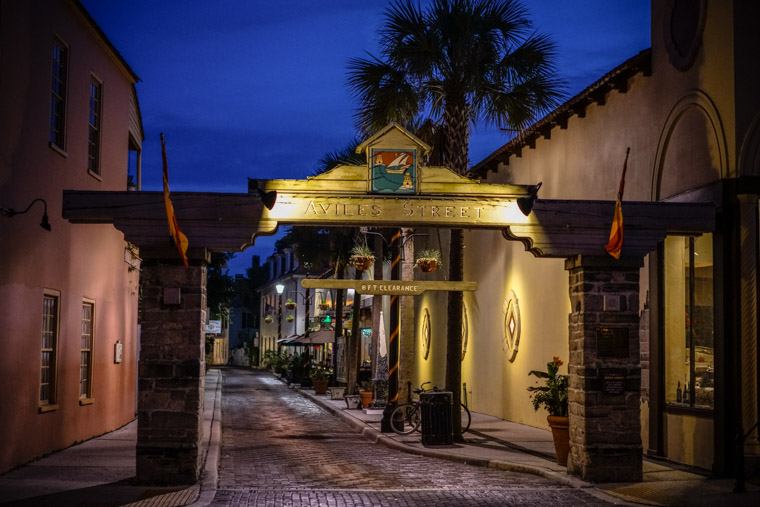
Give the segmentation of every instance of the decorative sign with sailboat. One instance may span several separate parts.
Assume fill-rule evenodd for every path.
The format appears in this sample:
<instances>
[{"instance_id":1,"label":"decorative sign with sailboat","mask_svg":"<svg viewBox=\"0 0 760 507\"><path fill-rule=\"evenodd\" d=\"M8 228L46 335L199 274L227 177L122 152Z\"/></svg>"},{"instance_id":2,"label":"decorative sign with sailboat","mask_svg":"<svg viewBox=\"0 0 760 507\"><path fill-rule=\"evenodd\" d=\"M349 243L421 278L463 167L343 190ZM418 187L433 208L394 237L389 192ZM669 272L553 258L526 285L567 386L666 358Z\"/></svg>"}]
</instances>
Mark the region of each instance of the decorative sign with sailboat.
<instances>
[{"instance_id":1,"label":"decorative sign with sailboat","mask_svg":"<svg viewBox=\"0 0 760 507\"><path fill-rule=\"evenodd\" d=\"M372 192L379 193L414 194L416 190L416 171L417 167L416 150L376 150L372 149Z\"/></svg>"}]
</instances>

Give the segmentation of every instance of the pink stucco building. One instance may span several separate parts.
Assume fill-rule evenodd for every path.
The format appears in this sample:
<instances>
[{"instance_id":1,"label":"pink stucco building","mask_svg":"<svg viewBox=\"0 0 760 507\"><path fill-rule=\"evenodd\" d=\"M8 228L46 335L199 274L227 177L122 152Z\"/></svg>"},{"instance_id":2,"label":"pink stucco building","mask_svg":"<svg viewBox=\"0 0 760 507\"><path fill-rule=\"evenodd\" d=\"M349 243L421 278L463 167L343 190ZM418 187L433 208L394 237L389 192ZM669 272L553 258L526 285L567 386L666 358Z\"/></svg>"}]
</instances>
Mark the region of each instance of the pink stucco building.
<instances>
[{"instance_id":1,"label":"pink stucco building","mask_svg":"<svg viewBox=\"0 0 760 507\"><path fill-rule=\"evenodd\" d=\"M139 262L120 232L109 225L74 226L61 219L62 189L126 190L129 170L139 182L139 162L143 134L135 87L138 78L77 0L1 1L0 6L0 212L0 308L0 468L0 473L34 458L120 427L135 418ZM39 226L46 205L51 231Z\"/></svg>"}]
</instances>

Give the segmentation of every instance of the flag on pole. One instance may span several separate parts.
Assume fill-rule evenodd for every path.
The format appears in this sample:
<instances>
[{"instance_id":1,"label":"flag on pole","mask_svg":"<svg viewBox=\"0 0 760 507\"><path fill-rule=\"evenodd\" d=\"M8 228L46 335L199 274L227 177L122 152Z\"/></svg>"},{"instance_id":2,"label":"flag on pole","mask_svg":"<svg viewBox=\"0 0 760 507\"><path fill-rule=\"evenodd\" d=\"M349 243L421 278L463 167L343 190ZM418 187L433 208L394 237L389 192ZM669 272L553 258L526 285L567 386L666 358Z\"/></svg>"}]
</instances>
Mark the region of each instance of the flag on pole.
<instances>
[{"instance_id":1,"label":"flag on pole","mask_svg":"<svg viewBox=\"0 0 760 507\"><path fill-rule=\"evenodd\" d=\"M617 260L620 256L623 245L623 224L622 203L625 181L625 176L627 168L627 162L630 150L628 146L617 197L615 205L613 219L608 243L604 247L610 255Z\"/></svg>"},{"instance_id":2,"label":"flag on pole","mask_svg":"<svg viewBox=\"0 0 760 507\"><path fill-rule=\"evenodd\" d=\"M169 225L170 235L179 252L185 267L188 267L188 260L186 254L189 243L187 238L179 228L169 194L168 173L168 167L164 136L162 132L160 135L162 151L163 171L163 180L164 198L168 221Z\"/></svg>"}]
</instances>

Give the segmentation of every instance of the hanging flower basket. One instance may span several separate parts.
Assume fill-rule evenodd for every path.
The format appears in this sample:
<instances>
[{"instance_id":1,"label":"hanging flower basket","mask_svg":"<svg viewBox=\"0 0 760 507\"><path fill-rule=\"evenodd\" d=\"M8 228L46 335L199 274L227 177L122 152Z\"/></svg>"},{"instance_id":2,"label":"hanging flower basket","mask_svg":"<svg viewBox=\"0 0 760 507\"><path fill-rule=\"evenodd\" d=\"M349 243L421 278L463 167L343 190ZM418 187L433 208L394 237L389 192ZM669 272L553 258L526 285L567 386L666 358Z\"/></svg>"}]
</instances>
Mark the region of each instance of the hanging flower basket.
<instances>
[{"instance_id":1,"label":"hanging flower basket","mask_svg":"<svg viewBox=\"0 0 760 507\"><path fill-rule=\"evenodd\" d=\"M357 245L352 249L351 254L350 261L358 271L364 271L370 268L370 267L374 261L374 256L372 250L365 244L361 245Z\"/></svg>"},{"instance_id":2,"label":"hanging flower basket","mask_svg":"<svg viewBox=\"0 0 760 507\"><path fill-rule=\"evenodd\" d=\"M318 305L320 310L325 311L329 309L329 305L328 304L323 302L324 303L319 303L319 305Z\"/></svg>"},{"instance_id":3,"label":"hanging flower basket","mask_svg":"<svg viewBox=\"0 0 760 507\"><path fill-rule=\"evenodd\" d=\"M293 322L294 320L294 316L292 315L288 315L286 318L288 322Z\"/></svg>"},{"instance_id":4,"label":"hanging flower basket","mask_svg":"<svg viewBox=\"0 0 760 507\"><path fill-rule=\"evenodd\" d=\"M272 323L273 321L273 317L270 315L266 315L264 319L265 322L268 323Z\"/></svg>"},{"instance_id":5,"label":"hanging flower basket","mask_svg":"<svg viewBox=\"0 0 760 507\"><path fill-rule=\"evenodd\" d=\"M294 310L297 306L297 303L291 299L288 299L285 304L286 308L290 310Z\"/></svg>"},{"instance_id":6,"label":"hanging flower basket","mask_svg":"<svg viewBox=\"0 0 760 507\"><path fill-rule=\"evenodd\" d=\"M416 260L416 266L418 266L422 272L427 273L431 273L435 271L437 267L438 262L434 259L421 259Z\"/></svg>"},{"instance_id":7,"label":"hanging flower basket","mask_svg":"<svg viewBox=\"0 0 760 507\"><path fill-rule=\"evenodd\" d=\"M356 256L352 256L351 261L356 269L359 271L364 271L370 268L374 260L374 257Z\"/></svg>"},{"instance_id":8,"label":"hanging flower basket","mask_svg":"<svg viewBox=\"0 0 760 507\"><path fill-rule=\"evenodd\" d=\"M427 273L433 273L438 267L442 265L440 251L432 249L420 251L415 262L415 266L419 267L422 272Z\"/></svg>"}]
</instances>

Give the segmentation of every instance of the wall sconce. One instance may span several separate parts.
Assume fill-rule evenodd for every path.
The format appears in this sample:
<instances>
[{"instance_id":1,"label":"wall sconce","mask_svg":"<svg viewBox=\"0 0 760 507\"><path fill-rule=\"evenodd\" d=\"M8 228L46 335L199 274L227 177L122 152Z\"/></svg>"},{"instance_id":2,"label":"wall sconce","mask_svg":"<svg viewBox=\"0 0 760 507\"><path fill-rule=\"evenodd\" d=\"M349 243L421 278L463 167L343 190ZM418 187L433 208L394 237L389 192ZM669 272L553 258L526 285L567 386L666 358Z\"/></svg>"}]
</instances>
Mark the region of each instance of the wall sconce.
<instances>
[{"instance_id":1,"label":"wall sconce","mask_svg":"<svg viewBox=\"0 0 760 507\"><path fill-rule=\"evenodd\" d=\"M248 178L249 193L255 190L257 194L260 198L263 204L270 210L273 208L276 202L277 192L273 190L273 191L266 192L259 188L259 180Z\"/></svg>"},{"instance_id":2,"label":"wall sconce","mask_svg":"<svg viewBox=\"0 0 760 507\"><path fill-rule=\"evenodd\" d=\"M43 203L44 209L42 219L40 226L48 231L51 231L51 226L48 219L47 210L47 205L45 200L41 198L36 198L22 211L16 211L11 208L0 208L0 215L6 216L11 218L17 215L24 214L29 211L34 204L39 201Z\"/></svg>"},{"instance_id":3,"label":"wall sconce","mask_svg":"<svg viewBox=\"0 0 760 507\"><path fill-rule=\"evenodd\" d=\"M542 182L539 182L537 185L528 187L530 192L528 196L522 197L516 199L517 205L520 210L525 216L529 216L532 210L534 204L537 198L537 191L542 187Z\"/></svg>"}]
</instances>

